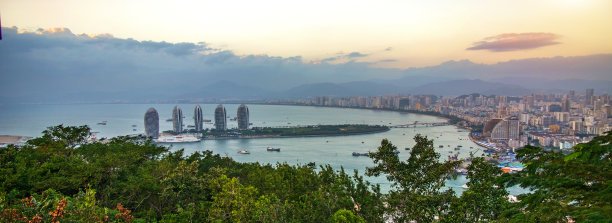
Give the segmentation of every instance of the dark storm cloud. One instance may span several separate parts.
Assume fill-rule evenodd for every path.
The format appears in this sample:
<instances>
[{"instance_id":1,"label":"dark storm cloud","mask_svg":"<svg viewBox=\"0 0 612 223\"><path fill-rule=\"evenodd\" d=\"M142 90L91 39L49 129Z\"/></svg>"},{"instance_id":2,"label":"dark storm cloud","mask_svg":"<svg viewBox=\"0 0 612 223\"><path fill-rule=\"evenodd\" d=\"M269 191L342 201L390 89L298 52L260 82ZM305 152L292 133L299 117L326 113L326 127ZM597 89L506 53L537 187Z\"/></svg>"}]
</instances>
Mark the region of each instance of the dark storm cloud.
<instances>
[{"instance_id":1,"label":"dark storm cloud","mask_svg":"<svg viewBox=\"0 0 612 223\"><path fill-rule=\"evenodd\" d=\"M472 47L467 48L467 50L488 50L494 52L500 52L533 49L537 48L552 45L559 44L561 43L554 41L561 36L551 33L505 33L507 34L502 34L485 38L482 41L474 42Z\"/></svg>"}]
</instances>

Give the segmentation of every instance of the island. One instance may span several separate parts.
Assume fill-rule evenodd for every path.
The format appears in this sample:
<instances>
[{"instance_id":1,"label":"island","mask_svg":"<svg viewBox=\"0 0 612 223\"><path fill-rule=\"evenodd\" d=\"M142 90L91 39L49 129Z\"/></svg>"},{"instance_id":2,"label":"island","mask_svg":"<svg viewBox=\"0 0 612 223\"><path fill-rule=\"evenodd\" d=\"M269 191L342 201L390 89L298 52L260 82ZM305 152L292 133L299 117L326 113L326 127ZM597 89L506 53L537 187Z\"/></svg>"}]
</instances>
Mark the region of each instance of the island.
<instances>
[{"instance_id":1,"label":"island","mask_svg":"<svg viewBox=\"0 0 612 223\"><path fill-rule=\"evenodd\" d=\"M206 130L202 131L202 139L223 139L246 138L263 138L286 137L304 137L327 136L340 136L377 133L387 131L390 129L388 126L376 125L350 124L343 124L339 125L316 125L287 127L255 127L245 130L232 129L224 131L210 130Z\"/></svg>"}]
</instances>

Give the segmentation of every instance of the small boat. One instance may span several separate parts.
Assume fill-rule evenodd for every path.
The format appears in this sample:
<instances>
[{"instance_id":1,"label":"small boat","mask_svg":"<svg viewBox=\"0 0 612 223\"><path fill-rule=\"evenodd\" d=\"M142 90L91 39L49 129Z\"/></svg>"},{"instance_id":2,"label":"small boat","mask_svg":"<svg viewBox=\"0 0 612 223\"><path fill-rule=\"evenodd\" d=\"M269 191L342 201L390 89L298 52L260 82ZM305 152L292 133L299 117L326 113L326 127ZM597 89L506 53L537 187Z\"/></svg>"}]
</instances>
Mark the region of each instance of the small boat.
<instances>
[{"instance_id":1,"label":"small boat","mask_svg":"<svg viewBox=\"0 0 612 223\"><path fill-rule=\"evenodd\" d=\"M132 127L137 127L137 125L132 125Z\"/></svg>"},{"instance_id":2,"label":"small boat","mask_svg":"<svg viewBox=\"0 0 612 223\"><path fill-rule=\"evenodd\" d=\"M456 146L460 148L463 146L461 145Z\"/></svg>"},{"instance_id":3,"label":"small boat","mask_svg":"<svg viewBox=\"0 0 612 223\"><path fill-rule=\"evenodd\" d=\"M137 131L137 129L133 129L133 131Z\"/></svg>"},{"instance_id":4,"label":"small boat","mask_svg":"<svg viewBox=\"0 0 612 223\"><path fill-rule=\"evenodd\" d=\"M365 141L360 142L363 144L364 142Z\"/></svg>"},{"instance_id":5,"label":"small boat","mask_svg":"<svg viewBox=\"0 0 612 223\"><path fill-rule=\"evenodd\" d=\"M460 186L465 189L469 189L470 188L466 185L468 184L463 184L465 185Z\"/></svg>"},{"instance_id":6,"label":"small boat","mask_svg":"<svg viewBox=\"0 0 612 223\"><path fill-rule=\"evenodd\" d=\"M239 150L238 153L241 154L249 154L251 153L247 150Z\"/></svg>"},{"instance_id":7,"label":"small boat","mask_svg":"<svg viewBox=\"0 0 612 223\"><path fill-rule=\"evenodd\" d=\"M443 145L439 145L439 148L444 148L444 146Z\"/></svg>"},{"instance_id":8,"label":"small boat","mask_svg":"<svg viewBox=\"0 0 612 223\"><path fill-rule=\"evenodd\" d=\"M167 122L172 122L174 120L172 119L166 119Z\"/></svg>"},{"instance_id":9,"label":"small boat","mask_svg":"<svg viewBox=\"0 0 612 223\"><path fill-rule=\"evenodd\" d=\"M267 151L275 151L280 152L280 148L267 147Z\"/></svg>"},{"instance_id":10,"label":"small boat","mask_svg":"<svg viewBox=\"0 0 612 223\"><path fill-rule=\"evenodd\" d=\"M353 152L352 155L353 156L367 156L370 154L366 153Z\"/></svg>"},{"instance_id":11,"label":"small boat","mask_svg":"<svg viewBox=\"0 0 612 223\"><path fill-rule=\"evenodd\" d=\"M411 148L410 147L406 147L405 150L410 150Z\"/></svg>"},{"instance_id":12,"label":"small boat","mask_svg":"<svg viewBox=\"0 0 612 223\"><path fill-rule=\"evenodd\" d=\"M453 153L453 151L449 151L449 153Z\"/></svg>"},{"instance_id":13,"label":"small boat","mask_svg":"<svg viewBox=\"0 0 612 223\"><path fill-rule=\"evenodd\" d=\"M191 128L195 128L195 125L189 125L186 127Z\"/></svg>"},{"instance_id":14,"label":"small boat","mask_svg":"<svg viewBox=\"0 0 612 223\"><path fill-rule=\"evenodd\" d=\"M106 121L102 121L104 122L97 123L97 125L107 125L107 122Z\"/></svg>"},{"instance_id":15,"label":"small boat","mask_svg":"<svg viewBox=\"0 0 612 223\"><path fill-rule=\"evenodd\" d=\"M212 121L208 119L205 119L202 121L207 123Z\"/></svg>"},{"instance_id":16,"label":"small boat","mask_svg":"<svg viewBox=\"0 0 612 223\"><path fill-rule=\"evenodd\" d=\"M461 150L459 149L461 148L457 147L453 150Z\"/></svg>"}]
</instances>

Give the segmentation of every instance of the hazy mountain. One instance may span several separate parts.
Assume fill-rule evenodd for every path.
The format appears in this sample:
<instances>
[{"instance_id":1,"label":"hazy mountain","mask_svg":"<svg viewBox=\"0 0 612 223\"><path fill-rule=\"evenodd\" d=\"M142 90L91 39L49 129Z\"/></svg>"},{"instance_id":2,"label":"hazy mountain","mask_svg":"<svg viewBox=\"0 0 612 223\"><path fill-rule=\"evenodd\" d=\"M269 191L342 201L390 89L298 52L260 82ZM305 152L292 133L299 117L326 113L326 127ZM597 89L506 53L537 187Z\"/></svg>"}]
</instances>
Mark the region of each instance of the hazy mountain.
<instances>
[{"instance_id":1,"label":"hazy mountain","mask_svg":"<svg viewBox=\"0 0 612 223\"><path fill-rule=\"evenodd\" d=\"M377 68L373 65L377 62L357 62L353 60L344 63L334 64L323 61L306 61L298 56L285 58L262 55L237 55L231 51L214 49L203 43L170 43L117 38L110 35L93 36L73 34L68 28L41 32L21 32L16 28L3 27L3 39L0 43L0 103L60 103L169 100L191 98L276 98L324 95L344 96L355 95L413 94L426 93L449 95L477 92L483 93L512 94L531 92L565 92L571 88L581 93L586 88L595 88L597 94L612 93L612 54L569 57L535 58L502 62L494 64L478 64L468 60L450 61L434 66L404 69Z\"/></svg>"},{"instance_id":2,"label":"hazy mountain","mask_svg":"<svg viewBox=\"0 0 612 223\"><path fill-rule=\"evenodd\" d=\"M411 94L429 94L449 96L457 96L465 94L478 93L486 95L496 94L497 95L521 95L530 93L533 91L516 85L505 84L478 80L454 80L450 81L436 82L409 89Z\"/></svg>"}]
</instances>

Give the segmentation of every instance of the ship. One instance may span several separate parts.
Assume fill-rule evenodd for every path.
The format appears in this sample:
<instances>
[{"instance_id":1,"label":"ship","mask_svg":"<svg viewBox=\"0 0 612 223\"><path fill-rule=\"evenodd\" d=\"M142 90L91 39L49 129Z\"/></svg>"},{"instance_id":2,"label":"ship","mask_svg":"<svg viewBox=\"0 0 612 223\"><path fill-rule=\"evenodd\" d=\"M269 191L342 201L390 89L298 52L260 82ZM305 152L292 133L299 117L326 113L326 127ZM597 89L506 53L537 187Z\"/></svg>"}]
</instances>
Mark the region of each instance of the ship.
<instances>
[{"instance_id":1,"label":"ship","mask_svg":"<svg viewBox=\"0 0 612 223\"><path fill-rule=\"evenodd\" d=\"M275 151L280 152L280 148L267 147L267 151Z\"/></svg>"},{"instance_id":2,"label":"ship","mask_svg":"<svg viewBox=\"0 0 612 223\"><path fill-rule=\"evenodd\" d=\"M249 154L251 153L247 150L239 150L238 153L241 154Z\"/></svg>"},{"instance_id":3,"label":"ship","mask_svg":"<svg viewBox=\"0 0 612 223\"><path fill-rule=\"evenodd\" d=\"M161 136L157 139L153 140L156 142L167 143L174 143L193 142L198 142L202 140L192 135L178 135L176 136Z\"/></svg>"},{"instance_id":4,"label":"ship","mask_svg":"<svg viewBox=\"0 0 612 223\"><path fill-rule=\"evenodd\" d=\"M366 153L353 152L352 155L353 156L367 156L370 154Z\"/></svg>"}]
</instances>

